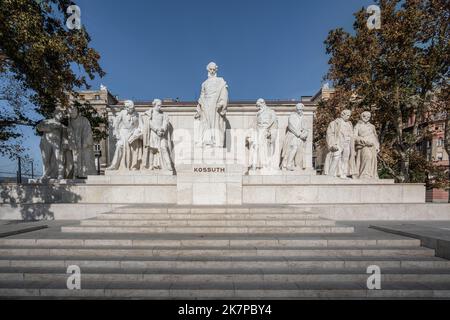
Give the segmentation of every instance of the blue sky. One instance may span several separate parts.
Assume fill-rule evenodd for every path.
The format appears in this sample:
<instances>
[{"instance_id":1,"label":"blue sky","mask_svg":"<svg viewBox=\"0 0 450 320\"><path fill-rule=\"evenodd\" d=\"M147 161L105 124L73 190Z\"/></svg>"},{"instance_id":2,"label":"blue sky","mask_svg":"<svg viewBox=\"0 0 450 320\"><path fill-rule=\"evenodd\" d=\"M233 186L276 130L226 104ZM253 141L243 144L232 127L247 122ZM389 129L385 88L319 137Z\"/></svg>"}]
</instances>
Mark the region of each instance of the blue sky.
<instances>
[{"instance_id":1,"label":"blue sky","mask_svg":"<svg viewBox=\"0 0 450 320\"><path fill-rule=\"evenodd\" d=\"M200 87L206 76L205 68L208 62L215 61L220 66L219 74L226 79L230 87L230 99L235 100L255 100L260 97L268 99L293 99L316 93L320 87L328 68L324 42L329 31L341 26L350 32L354 18L353 13L372 4L373 0L188 0L77 0L81 10L81 20L92 37L92 45L101 55L101 65L108 74L102 79L91 81L93 88L98 88L101 82L122 99L149 100L156 98L179 98L183 100L197 100ZM41 163L37 137L29 129L25 133L25 146L30 149L28 153L35 159L40 172ZM16 164L0 158L0 171L15 171Z\"/></svg>"}]
</instances>

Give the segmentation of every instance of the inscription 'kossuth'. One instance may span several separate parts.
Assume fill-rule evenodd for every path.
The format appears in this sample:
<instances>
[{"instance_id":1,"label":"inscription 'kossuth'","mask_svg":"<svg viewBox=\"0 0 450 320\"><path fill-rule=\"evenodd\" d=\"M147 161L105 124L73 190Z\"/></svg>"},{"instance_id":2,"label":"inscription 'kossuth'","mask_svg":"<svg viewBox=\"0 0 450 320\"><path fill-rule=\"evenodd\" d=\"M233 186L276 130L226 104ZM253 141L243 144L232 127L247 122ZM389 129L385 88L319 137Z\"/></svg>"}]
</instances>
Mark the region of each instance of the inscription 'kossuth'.
<instances>
[{"instance_id":1,"label":"inscription 'kossuth'","mask_svg":"<svg viewBox=\"0 0 450 320\"><path fill-rule=\"evenodd\" d=\"M224 168L194 168L194 173L225 173L226 171L226 169Z\"/></svg>"}]
</instances>

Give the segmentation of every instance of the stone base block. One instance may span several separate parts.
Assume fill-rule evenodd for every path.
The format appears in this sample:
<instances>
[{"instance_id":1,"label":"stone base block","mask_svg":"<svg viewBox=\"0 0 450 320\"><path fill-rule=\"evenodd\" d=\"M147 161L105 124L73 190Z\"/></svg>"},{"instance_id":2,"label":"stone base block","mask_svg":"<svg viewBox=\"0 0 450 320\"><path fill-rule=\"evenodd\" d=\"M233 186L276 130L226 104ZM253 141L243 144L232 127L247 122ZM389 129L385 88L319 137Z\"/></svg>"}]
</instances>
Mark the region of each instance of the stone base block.
<instances>
[{"instance_id":1,"label":"stone base block","mask_svg":"<svg viewBox=\"0 0 450 320\"><path fill-rule=\"evenodd\" d=\"M218 166L201 164L200 166L191 166L187 165L179 168L177 179L177 205L242 205L242 173L244 169L241 165L226 165Z\"/></svg>"},{"instance_id":2,"label":"stone base block","mask_svg":"<svg viewBox=\"0 0 450 320\"><path fill-rule=\"evenodd\" d=\"M287 185L277 184L273 180L272 184L250 185L243 184L243 203L248 204L356 204L399 203L425 203L425 188L423 185L398 184L386 185L376 184L368 185L370 184L361 185L355 184L351 185L347 184L343 185Z\"/></svg>"}]
</instances>

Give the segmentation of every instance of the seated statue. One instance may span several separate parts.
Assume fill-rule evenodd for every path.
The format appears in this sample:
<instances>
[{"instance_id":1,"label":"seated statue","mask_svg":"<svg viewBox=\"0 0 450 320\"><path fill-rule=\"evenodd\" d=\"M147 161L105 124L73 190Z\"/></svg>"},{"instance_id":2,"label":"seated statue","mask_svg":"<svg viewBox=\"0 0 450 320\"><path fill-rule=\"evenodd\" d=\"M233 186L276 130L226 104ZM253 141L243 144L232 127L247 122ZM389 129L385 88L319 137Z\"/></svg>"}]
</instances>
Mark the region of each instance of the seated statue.
<instances>
[{"instance_id":1,"label":"seated statue","mask_svg":"<svg viewBox=\"0 0 450 320\"><path fill-rule=\"evenodd\" d=\"M173 151L170 130L170 123L168 115L162 111L162 101L156 98L153 102L153 109L150 110L142 114L140 121L141 131L143 135L143 160L142 169L151 170L160 170L169 172L173 172L172 149Z\"/></svg>"},{"instance_id":2,"label":"seated statue","mask_svg":"<svg viewBox=\"0 0 450 320\"><path fill-rule=\"evenodd\" d=\"M63 114L61 110L56 110L52 119L47 119L40 122L37 126L37 131L43 134L41 139L40 146L43 163L43 173L42 180L55 179L61 180L65 178L64 151L67 147L67 127L62 124Z\"/></svg>"},{"instance_id":3,"label":"seated statue","mask_svg":"<svg viewBox=\"0 0 450 320\"><path fill-rule=\"evenodd\" d=\"M380 145L376 131L375 126L369 122L371 118L371 112L365 112L361 114L361 119L355 127L354 132L355 138L356 160L356 171L358 179L377 179L378 175L377 156L380 151Z\"/></svg>"},{"instance_id":4,"label":"seated statue","mask_svg":"<svg viewBox=\"0 0 450 320\"><path fill-rule=\"evenodd\" d=\"M246 143L250 151L249 154L249 171L257 171L271 173L269 172L278 171L279 159L276 155L276 147L278 124L278 119L276 113L268 107L263 99L259 99L257 102L258 114L257 112L256 120L246 140Z\"/></svg>"},{"instance_id":5,"label":"seated statue","mask_svg":"<svg viewBox=\"0 0 450 320\"><path fill-rule=\"evenodd\" d=\"M329 152L326 159L324 171L325 175L339 177L343 179L347 179L355 174L355 160L354 137L353 126L350 120L351 114L351 110L345 110L341 113L341 117L330 123L330 124L327 130L327 143Z\"/></svg>"},{"instance_id":6,"label":"seated statue","mask_svg":"<svg viewBox=\"0 0 450 320\"><path fill-rule=\"evenodd\" d=\"M68 130L68 141L73 163L73 167L69 175L72 178L86 178L90 175L96 175L94 149L94 144L92 128L88 119L80 115L77 107L70 108L70 114Z\"/></svg>"},{"instance_id":7,"label":"seated statue","mask_svg":"<svg viewBox=\"0 0 450 320\"><path fill-rule=\"evenodd\" d=\"M139 127L139 115L136 111L133 101L128 100L124 102L126 109L120 112L115 119L113 124L114 134L117 140L116 149L111 165L107 170L129 170L136 171L140 169L142 158L142 134Z\"/></svg>"},{"instance_id":8,"label":"seated statue","mask_svg":"<svg viewBox=\"0 0 450 320\"><path fill-rule=\"evenodd\" d=\"M296 112L291 114L288 121L288 127L282 151L281 162L281 168L288 171L302 170L306 169L305 148L309 133L303 115L304 105L300 103L296 107Z\"/></svg>"}]
</instances>

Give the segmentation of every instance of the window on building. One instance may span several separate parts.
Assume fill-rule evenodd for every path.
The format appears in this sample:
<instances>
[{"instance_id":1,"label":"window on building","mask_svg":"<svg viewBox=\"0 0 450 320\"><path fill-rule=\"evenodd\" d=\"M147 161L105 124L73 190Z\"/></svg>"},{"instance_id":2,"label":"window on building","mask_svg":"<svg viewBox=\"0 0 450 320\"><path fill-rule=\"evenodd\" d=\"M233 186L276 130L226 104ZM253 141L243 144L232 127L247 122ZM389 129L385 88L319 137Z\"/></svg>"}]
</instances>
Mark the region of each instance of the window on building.
<instances>
[{"instance_id":1,"label":"window on building","mask_svg":"<svg viewBox=\"0 0 450 320\"><path fill-rule=\"evenodd\" d=\"M437 146L440 147L444 146L444 139L443 138L439 138L437 142Z\"/></svg>"},{"instance_id":2,"label":"window on building","mask_svg":"<svg viewBox=\"0 0 450 320\"><path fill-rule=\"evenodd\" d=\"M101 151L101 145L99 144L95 144L94 147L94 151L99 152L97 151Z\"/></svg>"},{"instance_id":3,"label":"window on building","mask_svg":"<svg viewBox=\"0 0 450 320\"><path fill-rule=\"evenodd\" d=\"M101 99L100 95L95 95L95 100L100 100Z\"/></svg>"}]
</instances>

